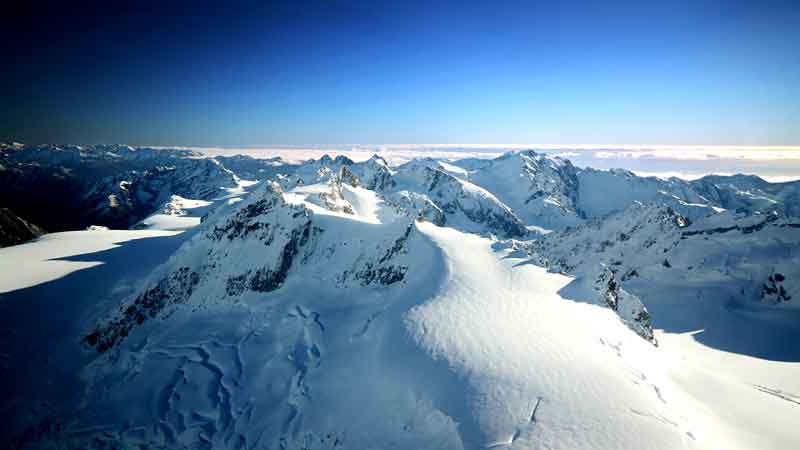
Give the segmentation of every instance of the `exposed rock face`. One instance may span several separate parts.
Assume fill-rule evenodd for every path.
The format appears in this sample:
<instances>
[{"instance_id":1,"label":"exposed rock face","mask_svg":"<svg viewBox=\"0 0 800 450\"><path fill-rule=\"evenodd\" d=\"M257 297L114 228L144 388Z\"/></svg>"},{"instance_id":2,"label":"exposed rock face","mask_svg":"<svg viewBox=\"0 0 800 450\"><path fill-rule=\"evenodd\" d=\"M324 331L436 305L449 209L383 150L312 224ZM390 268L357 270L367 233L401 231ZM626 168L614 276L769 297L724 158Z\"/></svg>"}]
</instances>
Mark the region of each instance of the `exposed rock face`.
<instances>
[{"instance_id":1,"label":"exposed rock face","mask_svg":"<svg viewBox=\"0 0 800 450\"><path fill-rule=\"evenodd\" d=\"M409 268L409 264L398 264L396 261L398 255L408 253L409 241L415 230L413 223L409 223L404 233L400 236L389 246L384 249L380 257L376 258L370 258L365 261L357 260L351 269L341 274L338 281L340 285L346 284L348 280L354 280L358 282L363 286L376 285L380 285L387 286L399 282L403 280Z\"/></svg>"},{"instance_id":2,"label":"exposed rock face","mask_svg":"<svg viewBox=\"0 0 800 450\"><path fill-rule=\"evenodd\" d=\"M773 272L768 277L767 282L762 285L761 297L762 301L772 304L776 304L789 301L793 298L788 292L784 284L786 278L782 273Z\"/></svg>"},{"instance_id":3,"label":"exposed rock face","mask_svg":"<svg viewBox=\"0 0 800 450\"><path fill-rule=\"evenodd\" d=\"M82 202L86 206L86 210L95 218L94 223L104 224L113 228L129 228L132 217L138 221L151 213L173 195L191 199L210 200L220 196L225 192L221 189L236 186L236 178L234 174L223 167L216 160L206 159L184 159L171 166L159 166L143 171L127 173L114 177L102 179L94 183L83 197Z\"/></svg>"},{"instance_id":4,"label":"exposed rock face","mask_svg":"<svg viewBox=\"0 0 800 450\"><path fill-rule=\"evenodd\" d=\"M351 185L349 186L357 187L361 185L359 178L346 166L342 166L339 171L335 178L339 184L344 183ZM370 190L375 190L374 188Z\"/></svg>"},{"instance_id":5,"label":"exposed rock face","mask_svg":"<svg viewBox=\"0 0 800 450\"><path fill-rule=\"evenodd\" d=\"M350 168L357 173L362 182L363 187L375 191L382 192L390 190L395 187L396 183L393 177L394 172L389 167L388 163L379 156L375 155L367 161L353 164Z\"/></svg>"},{"instance_id":6,"label":"exposed rock face","mask_svg":"<svg viewBox=\"0 0 800 450\"><path fill-rule=\"evenodd\" d=\"M246 291L265 293L280 287L299 254L312 237L311 212L301 205L290 205L285 202L278 185L266 183L262 188L240 204L232 213L213 217L202 225L205 229L181 248L171 259L160 275L156 274L146 288L120 309L120 314L97 327L85 340L102 352L112 347L127 335L133 327L167 312L174 305L190 302L200 305L207 301L239 296Z\"/></svg>"},{"instance_id":7,"label":"exposed rock face","mask_svg":"<svg viewBox=\"0 0 800 450\"><path fill-rule=\"evenodd\" d=\"M89 345L96 347L98 352L104 352L113 347L127 336L133 327L142 323L146 320L156 318L161 311L170 304L185 302L192 294L199 281L199 275L188 267L182 267L160 280L138 296L131 305L127 306L122 312L119 317L112 320L107 324L99 326L84 338Z\"/></svg>"},{"instance_id":8,"label":"exposed rock face","mask_svg":"<svg viewBox=\"0 0 800 450\"><path fill-rule=\"evenodd\" d=\"M682 238L699 235L704 235L708 236L718 234L722 234L734 231L738 231L747 234L762 230L765 226L779 219L778 213L772 212L767 214L756 214L740 221L733 222L729 222L721 226L687 230L682 233Z\"/></svg>"},{"instance_id":9,"label":"exposed rock face","mask_svg":"<svg viewBox=\"0 0 800 450\"><path fill-rule=\"evenodd\" d=\"M605 267L596 280L595 289L598 290L603 301L608 307L615 311L620 318L633 330L643 338L655 344L656 342L650 320L650 315L646 308L639 298L621 288L612 269Z\"/></svg>"},{"instance_id":10,"label":"exposed rock face","mask_svg":"<svg viewBox=\"0 0 800 450\"><path fill-rule=\"evenodd\" d=\"M681 234L691 221L668 206L654 205L634 205L626 210L603 219L594 219L580 226L566 229L543 236L531 243L526 249L538 263L557 271L578 276L591 276L596 280L594 287L599 293L602 303L613 309L630 328L647 340L655 343L649 313L640 298L622 288L622 284L639 277L642 270L658 265L666 269L670 267L663 256L680 243ZM598 273L598 263L602 268Z\"/></svg>"},{"instance_id":11,"label":"exposed rock face","mask_svg":"<svg viewBox=\"0 0 800 450\"><path fill-rule=\"evenodd\" d=\"M591 220L580 226L565 229L542 236L531 243L528 250L535 262L553 270L581 277L592 276L598 278L606 303L613 309L642 336L649 339L644 312L637 308L622 308L618 291L640 297L646 305L653 285L665 279L673 280L678 285L691 285L705 279L720 280L719 287L731 301L750 302L756 299L767 305L780 304L792 298L797 267L792 261L797 249L800 228L795 219L783 218L774 213L735 214L730 212L720 212L691 220L671 206L652 204L632 206L622 212L612 214L604 218ZM597 264L605 266L609 272L597 275Z\"/></svg>"},{"instance_id":12,"label":"exposed rock face","mask_svg":"<svg viewBox=\"0 0 800 450\"><path fill-rule=\"evenodd\" d=\"M23 243L45 234L45 231L37 226L26 221L18 216L12 210L5 208L0 208L0 247L4 247Z\"/></svg>"},{"instance_id":13,"label":"exposed rock face","mask_svg":"<svg viewBox=\"0 0 800 450\"><path fill-rule=\"evenodd\" d=\"M357 186L358 179L343 166L341 169L342 175L337 175L329 180L329 192L324 192L309 194L306 199L308 201L331 211L342 212L348 214L354 214L353 206L345 199L342 189L343 177L350 181L351 186Z\"/></svg>"},{"instance_id":14,"label":"exposed rock face","mask_svg":"<svg viewBox=\"0 0 800 450\"><path fill-rule=\"evenodd\" d=\"M414 192L406 191L401 191L389 196L387 200L401 211L407 212L410 216L426 220L438 226L445 226L445 214L440 207L433 202L428 196Z\"/></svg>"},{"instance_id":15,"label":"exposed rock face","mask_svg":"<svg viewBox=\"0 0 800 450\"><path fill-rule=\"evenodd\" d=\"M486 225L489 229L502 235L511 237L525 235L527 231L522 223L509 208L498 201L486 191L474 189L456 178L440 170L429 169L427 174L429 181L428 191L432 193L443 211L451 214L460 212L473 222Z\"/></svg>"}]
</instances>

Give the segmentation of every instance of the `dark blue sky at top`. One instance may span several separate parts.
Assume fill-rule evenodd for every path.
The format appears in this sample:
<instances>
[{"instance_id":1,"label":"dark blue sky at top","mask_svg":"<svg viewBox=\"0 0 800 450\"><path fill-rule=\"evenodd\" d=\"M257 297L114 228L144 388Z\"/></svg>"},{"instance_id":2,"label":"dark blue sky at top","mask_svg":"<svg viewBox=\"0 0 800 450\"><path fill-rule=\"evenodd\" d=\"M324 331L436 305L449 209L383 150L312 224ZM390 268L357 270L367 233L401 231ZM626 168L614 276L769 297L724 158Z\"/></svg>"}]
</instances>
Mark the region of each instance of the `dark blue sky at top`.
<instances>
[{"instance_id":1,"label":"dark blue sky at top","mask_svg":"<svg viewBox=\"0 0 800 450\"><path fill-rule=\"evenodd\" d=\"M146 145L248 145L350 143L596 143L619 144L800 144L800 5L795 1L715 1L615 2L160 2L51 4L28 2L2 6L3 83L0 89L0 140L33 143L126 143Z\"/></svg>"}]
</instances>

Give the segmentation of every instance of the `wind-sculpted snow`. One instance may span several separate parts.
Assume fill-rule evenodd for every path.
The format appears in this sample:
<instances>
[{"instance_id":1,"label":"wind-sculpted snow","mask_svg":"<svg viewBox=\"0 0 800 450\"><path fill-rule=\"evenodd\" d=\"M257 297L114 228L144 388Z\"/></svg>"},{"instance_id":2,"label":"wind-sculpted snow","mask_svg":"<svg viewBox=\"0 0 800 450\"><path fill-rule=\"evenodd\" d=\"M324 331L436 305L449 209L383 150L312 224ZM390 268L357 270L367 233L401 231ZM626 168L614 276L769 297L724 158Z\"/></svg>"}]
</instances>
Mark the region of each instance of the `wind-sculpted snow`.
<instances>
[{"instance_id":1,"label":"wind-sculpted snow","mask_svg":"<svg viewBox=\"0 0 800 450\"><path fill-rule=\"evenodd\" d=\"M459 392L469 393L458 401L446 404L448 413L459 423L464 448L691 448L695 443L693 430L673 407L669 383L660 377L653 363L654 349L621 324L611 310L563 299L561 293L570 282L568 277L546 273L542 268L518 264L523 260L509 253L501 259L492 254L490 241L448 229L426 225L421 228L443 249L449 263L445 282L435 297L411 310L405 321L414 339L447 371Z\"/></svg>"}]
</instances>

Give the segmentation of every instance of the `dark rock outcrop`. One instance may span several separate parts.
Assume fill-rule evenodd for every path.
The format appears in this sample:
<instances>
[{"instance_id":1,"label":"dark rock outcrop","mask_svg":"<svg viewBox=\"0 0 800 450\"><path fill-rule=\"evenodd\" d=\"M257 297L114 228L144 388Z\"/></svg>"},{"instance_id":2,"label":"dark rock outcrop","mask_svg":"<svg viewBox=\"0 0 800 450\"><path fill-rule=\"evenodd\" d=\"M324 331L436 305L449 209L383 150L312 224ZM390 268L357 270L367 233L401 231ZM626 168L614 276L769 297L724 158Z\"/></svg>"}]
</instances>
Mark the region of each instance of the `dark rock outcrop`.
<instances>
[{"instance_id":1,"label":"dark rock outcrop","mask_svg":"<svg viewBox=\"0 0 800 450\"><path fill-rule=\"evenodd\" d=\"M5 208L0 208L0 247L4 247L23 243L40 236L46 233L43 229L22 219L9 209Z\"/></svg>"}]
</instances>

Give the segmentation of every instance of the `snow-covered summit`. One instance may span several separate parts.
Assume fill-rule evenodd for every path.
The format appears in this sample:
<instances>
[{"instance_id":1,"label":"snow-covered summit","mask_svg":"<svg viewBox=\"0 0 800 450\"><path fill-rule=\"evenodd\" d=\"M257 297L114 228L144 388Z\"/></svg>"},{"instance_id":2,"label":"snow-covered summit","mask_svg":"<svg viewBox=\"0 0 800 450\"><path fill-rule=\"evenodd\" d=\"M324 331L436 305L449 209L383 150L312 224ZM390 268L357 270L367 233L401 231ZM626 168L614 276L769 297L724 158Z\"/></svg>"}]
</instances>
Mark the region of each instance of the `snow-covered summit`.
<instances>
[{"instance_id":1,"label":"snow-covered summit","mask_svg":"<svg viewBox=\"0 0 800 450\"><path fill-rule=\"evenodd\" d=\"M578 196L578 183L575 167L567 160L530 151L509 152L495 159L487 161L469 172L468 179L472 182L489 190L515 211L526 224L550 228L556 228L580 222L582 214L577 204Z\"/></svg>"}]
</instances>

